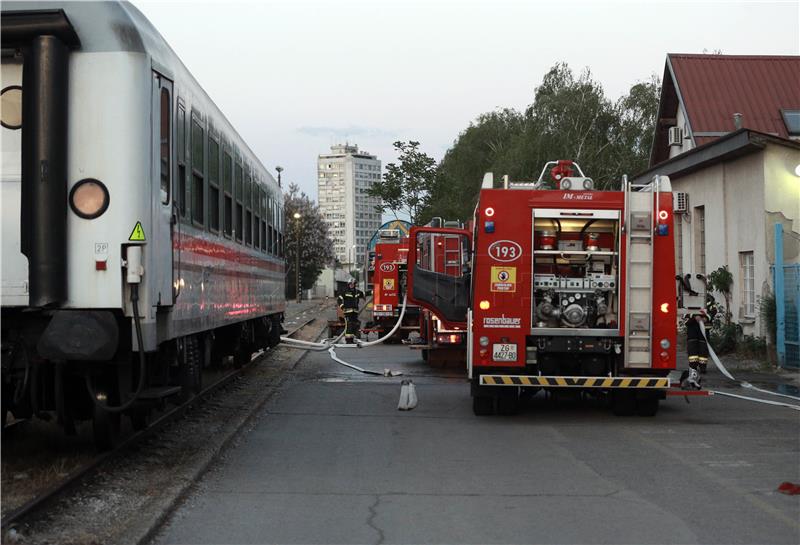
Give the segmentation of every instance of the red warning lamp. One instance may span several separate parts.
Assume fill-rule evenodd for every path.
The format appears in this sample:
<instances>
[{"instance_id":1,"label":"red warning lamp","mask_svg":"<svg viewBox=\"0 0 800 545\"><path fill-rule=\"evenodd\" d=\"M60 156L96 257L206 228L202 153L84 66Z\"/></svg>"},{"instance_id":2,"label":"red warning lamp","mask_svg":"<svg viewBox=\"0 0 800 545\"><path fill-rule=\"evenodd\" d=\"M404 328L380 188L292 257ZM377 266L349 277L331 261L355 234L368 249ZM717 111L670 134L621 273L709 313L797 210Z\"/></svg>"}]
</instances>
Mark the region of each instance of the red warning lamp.
<instances>
[{"instance_id":1,"label":"red warning lamp","mask_svg":"<svg viewBox=\"0 0 800 545\"><path fill-rule=\"evenodd\" d=\"M666 314L667 313L669 312L669 303L662 303L660 306L660 308L661 312Z\"/></svg>"}]
</instances>

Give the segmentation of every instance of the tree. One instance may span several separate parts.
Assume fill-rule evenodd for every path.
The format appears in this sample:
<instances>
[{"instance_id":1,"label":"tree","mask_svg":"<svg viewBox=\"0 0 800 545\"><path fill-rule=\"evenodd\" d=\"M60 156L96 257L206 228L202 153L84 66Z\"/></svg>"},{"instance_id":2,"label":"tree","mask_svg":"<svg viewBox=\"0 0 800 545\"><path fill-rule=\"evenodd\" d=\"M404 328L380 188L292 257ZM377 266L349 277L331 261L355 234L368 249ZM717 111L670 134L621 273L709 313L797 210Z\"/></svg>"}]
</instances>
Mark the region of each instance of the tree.
<instances>
[{"instance_id":1,"label":"tree","mask_svg":"<svg viewBox=\"0 0 800 545\"><path fill-rule=\"evenodd\" d=\"M731 293L733 285L733 275L728 269L727 264L709 273L707 277L707 284L709 289L719 292L723 295L725 302L725 311L724 315L726 324L730 324L732 316L730 309L731 307Z\"/></svg>"},{"instance_id":2,"label":"tree","mask_svg":"<svg viewBox=\"0 0 800 545\"><path fill-rule=\"evenodd\" d=\"M440 216L447 219L466 219L471 215L480 187L480 181L484 173L492 170L497 161L507 150L514 137L522 131L524 121L522 114L512 109L505 109L483 114L460 134L453 146L448 150L438 167L430 197L418 219L420 223L426 223L432 216Z\"/></svg>"},{"instance_id":3,"label":"tree","mask_svg":"<svg viewBox=\"0 0 800 545\"><path fill-rule=\"evenodd\" d=\"M375 208L380 212L390 211L397 217L399 212L408 216L411 223L415 223L418 213L426 204L433 186L436 172L436 163L434 159L418 149L421 143L414 141L405 142L397 141L392 144L399 155L399 164L392 163L386 164L386 172L383 176L383 180L377 181L369 188L368 195L381 198L382 204Z\"/></svg>"},{"instance_id":4,"label":"tree","mask_svg":"<svg viewBox=\"0 0 800 545\"><path fill-rule=\"evenodd\" d=\"M576 76L566 63L558 63L550 69L534 92L534 99L524 112L507 109L481 115L461 133L438 166L434 188L422 216L440 215L452 219L469 219L476 203L483 174L488 171L497 173L496 180L506 173L513 180L535 181L547 160L570 159L579 163L586 175L593 178L599 187L617 186L623 174L633 174L644 170L648 164L660 94L660 84L654 76L648 82L633 84L628 94L614 102L605 97L602 86L594 80L588 69Z\"/></svg>"},{"instance_id":5,"label":"tree","mask_svg":"<svg viewBox=\"0 0 800 545\"><path fill-rule=\"evenodd\" d=\"M287 224L287 229L285 235L285 250L287 263L286 294L296 298L296 270L298 243L299 241L300 281L302 289L308 289L313 286L321 271L326 265L334 261L333 243L329 236L327 224L320 213L318 207L306 194L301 192L297 184L290 184L288 191L284 196L284 212ZM301 214L299 219L294 218L295 213Z\"/></svg>"}]
</instances>

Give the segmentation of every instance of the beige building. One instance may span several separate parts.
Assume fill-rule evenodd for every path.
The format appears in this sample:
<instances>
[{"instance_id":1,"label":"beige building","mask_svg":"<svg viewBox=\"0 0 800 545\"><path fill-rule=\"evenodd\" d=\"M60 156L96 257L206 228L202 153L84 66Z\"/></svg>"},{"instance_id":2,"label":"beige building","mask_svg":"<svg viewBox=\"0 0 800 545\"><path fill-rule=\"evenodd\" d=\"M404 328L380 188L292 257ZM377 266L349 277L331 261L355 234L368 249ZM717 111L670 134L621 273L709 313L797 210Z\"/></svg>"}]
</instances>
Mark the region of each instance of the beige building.
<instances>
[{"instance_id":1,"label":"beige building","mask_svg":"<svg viewBox=\"0 0 800 545\"><path fill-rule=\"evenodd\" d=\"M656 174L669 175L677 203L685 208L675 212L676 269L680 274L693 273L707 274L726 265L734 278L731 310L734 320L742 325L745 334L767 335L759 315L759 299L773 290L770 266L774 265L774 223L782 223L784 231L784 262L798 262L800 258L800 98L800 57L745 57L710 55L670 55L667 60L656 132L649 170L636 176L635 183L644 183Z\"/></svg>"},{"instance_id":2,"label":"beige building","mask_svg":"<svg viewBox=\"0 0 800 545\"><path fill-rule=\"evenodd\" d=\"M376 156L359 150L357 145L332 145L330 153L318 155L318 200L321 213L329 226L331 238L334 242L334 254L340 263L352 265L363 260L368 243L373 234L381 225L381 214L375 209L380 203L380 199L368 196L368 190L381 176L381 163Z\"/></svg>"}]
</instances>

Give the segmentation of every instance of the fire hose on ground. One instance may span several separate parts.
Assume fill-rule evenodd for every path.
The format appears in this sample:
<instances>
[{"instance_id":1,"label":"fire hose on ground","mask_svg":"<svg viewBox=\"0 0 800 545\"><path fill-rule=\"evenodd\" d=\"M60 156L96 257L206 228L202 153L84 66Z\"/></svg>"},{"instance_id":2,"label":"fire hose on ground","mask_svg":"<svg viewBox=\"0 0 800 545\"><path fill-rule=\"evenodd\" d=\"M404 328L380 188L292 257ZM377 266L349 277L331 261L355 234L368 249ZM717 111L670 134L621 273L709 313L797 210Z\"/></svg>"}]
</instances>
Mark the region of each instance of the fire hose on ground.
<instances>
[{"instance_id":1,"label":"fire hose on ground","mask_svg":"<svg viewBox=\"0 0 800 545\"><path fill-rule=\"evenodd\" d=\"M407 296L404 296L400 314L393 328L384 336L372 341L363 341L356 339L354 344L348 344L338 343L343 334L334 339L327 339L321 342L304 341L287 337L281 337L281 343L288 347L316 351L327 351L332 359L336 363L368 375L393 377L402 375L403 373L386 369L381 372L362 368L339 358L336 353L335 348L362 348L375 346L381 344L392 337L401 325L406 311L407 301ZM409 380L403 380L398 410L410 410L416 407L418 400L413 383Z\"/></svg>"},{"instance_id":2,"label":"fire hose on ground","mask_svg":"<svg viewBox=\"0 0 800 545\"><path fill-rule=\"evenodd\" d=\"M800 401L800 397L774 392L757 387L747 382L736 379L724 366L714 351L708 339L703 322L701 320L700 325L701 331L708 347L709 355L717 368L725 377L745 388L762 393L791 399L796 401ZM714 390L714 394L746 400L760 403L785 407L800 411L800 406L792 404L736 394L733 393Z\"/></svg>"}]
</instances>

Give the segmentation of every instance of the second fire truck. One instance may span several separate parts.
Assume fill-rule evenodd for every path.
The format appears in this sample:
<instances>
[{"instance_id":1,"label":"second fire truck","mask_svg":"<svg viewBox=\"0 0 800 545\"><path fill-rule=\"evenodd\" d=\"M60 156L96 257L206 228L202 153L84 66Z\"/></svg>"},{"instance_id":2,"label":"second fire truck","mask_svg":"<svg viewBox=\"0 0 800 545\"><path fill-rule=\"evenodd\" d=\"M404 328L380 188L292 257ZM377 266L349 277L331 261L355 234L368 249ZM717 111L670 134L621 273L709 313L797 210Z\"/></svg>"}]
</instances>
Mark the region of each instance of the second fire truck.
<instances>
[{"instance_id":1,"label":"second fire truck","mask_svg":"<svg viewBox=\"0 0 800 545\"><path fill-rule=\"evenodd\" d=\"M548 163L535 183L509 183L506 177L501 188L495 188L491 173L485 177L471 229L415 227L410 232L408 288L410 301L435 313L447 328L464 327L467 332L466 360L475 414L512 413L518 409L521 389L579 389L609 395L616 414L654 415L671 384L668 375L676 366L676 292L673 235L673 202L669 178L658 176L645 186L632 186L625 178L617 190L595 191L593 180L585 176L578 165L568 160ZM458 237L463 248L469 248L469 264L457 277L437 271L424 260L425 242L432 234Z\"/></svg>"}]
</instances>

